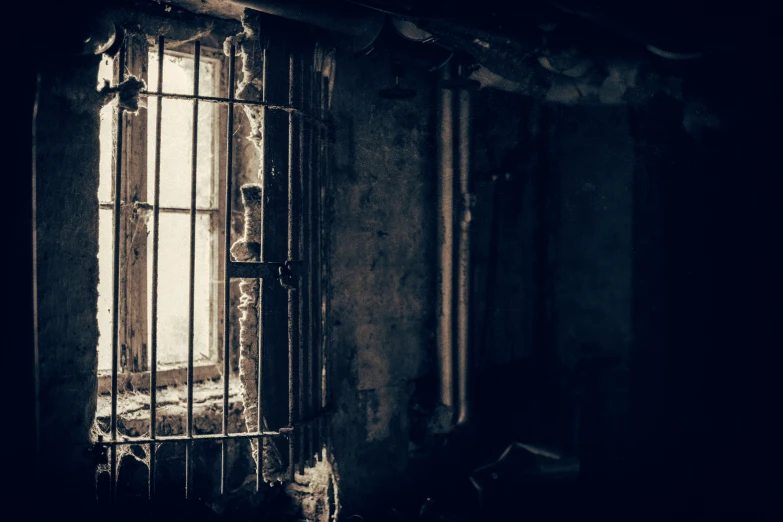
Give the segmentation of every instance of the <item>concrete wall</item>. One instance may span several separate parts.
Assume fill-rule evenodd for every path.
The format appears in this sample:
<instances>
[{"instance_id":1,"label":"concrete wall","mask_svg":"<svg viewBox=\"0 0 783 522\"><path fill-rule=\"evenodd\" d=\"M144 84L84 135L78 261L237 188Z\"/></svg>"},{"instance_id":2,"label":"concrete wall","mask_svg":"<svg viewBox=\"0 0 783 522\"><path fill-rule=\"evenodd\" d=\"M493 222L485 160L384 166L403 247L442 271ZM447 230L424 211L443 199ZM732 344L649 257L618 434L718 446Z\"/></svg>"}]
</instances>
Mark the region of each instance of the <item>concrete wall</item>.
<instances>
[{"instance_id":1,"label":"concrete wall","mask_svg":"<svg viewBox=\"0 0 783 522\"><path fill-rule=\"evenodd\" d=\"M347 54L338 54L332 111L337 131L329 202L331 246L328 255L331 269L329 335L333 363L330 386L336 412L331 423L332 450L339 480L339 495L347 516L369 508L368 503L394 500L409 462L410 421L407 410L414 390L413 380L431 371L434 352L435 231L435 193L434 138L432 130L434 78L422 68L409 69L402 83L418 92L412 100L387 100L379 97L377 91L392 85L388 55L381 49L366 57L353 58Z\"/></svg>"},{"instance_id":2,"label":"concrete wall","mask_svg":"<svg viewBox=\"0 0 783 522\"><path fill-rule=\"evenodd\" d=\"M60 484L56 491L66 501L79 505L91 496L94 483L94 464L86 450L95 411L97 388L97 351L98 205L96 188L98 183L98 113L100 106L94 91L100 58L96 56L66 59L41 65L35 132L35 263L37 292L40 425L40 469L50 484Z\"/></svg>"}]
</instances>

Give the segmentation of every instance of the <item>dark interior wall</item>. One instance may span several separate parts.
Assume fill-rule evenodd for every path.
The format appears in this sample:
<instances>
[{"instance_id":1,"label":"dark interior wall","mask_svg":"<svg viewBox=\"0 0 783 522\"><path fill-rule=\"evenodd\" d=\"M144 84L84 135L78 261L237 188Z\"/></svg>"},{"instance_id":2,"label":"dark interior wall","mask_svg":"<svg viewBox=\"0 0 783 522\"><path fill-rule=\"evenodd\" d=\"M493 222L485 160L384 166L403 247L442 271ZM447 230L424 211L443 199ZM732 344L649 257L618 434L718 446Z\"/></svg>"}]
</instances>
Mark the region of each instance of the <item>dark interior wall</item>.
<instances>
[{"instance_id":1,"label":"dark interior wall","mask_svg":"<svg viewBox=\"0 0 783 522\"><path fill-rule=\"evenodd\" d=\"M381 48L366 57L352 57L346 53L338 53L332 108L336 129L328 203L330 241L329 337L333 360L330 385L335 413L331 421L332 450L339 481L339 498L344 507L343 516L366 512L374 504L394 499L409 464L410 419L406 410L414 389L413 380L432 371L431 357L434 352L435 228L435 193L434 142L431 123L434 107L432 99L434 77L423 68L409 68L404 79L405 86L417 90L417 96L409 100L382 100L376 92L394 83L389 70L390 55Z\"/></svg>"},{"instance_id":2,"label":"dark interior wall","mask_svg":"<svg viewBox=\"0 0 783 522\"><path fill-rule=\"evenodd\" d=\"M34 122L35 150L34 206L35 212L35 256L37 312L37 338L39 370L40 468L50 483L59 484L57 492L64 500L80 505L92 495L94 480L94 462L86 450L96 406L98 327L97 323L98 221L97 191L99 150L98 119L100 104L95 88L100 57L90 56L45 63L40 66L36 114Z\"/></svg>"},{"instance_id":3,"label":"dark interior wall","mask_svg":"<svg viewBox=\"0 0 783 522\"><path fill-rule=\"evenodd\" d=\"M478 351L478 424L503 425L501 431L486 430L478 435L498 451L514 440L552 445L581 457L584 473L607 473L621 464L627 433L629 355L632 338L632 221L634 150L625 107L559 107L540 104L498 92L483 91L475 95L474 175L477 198L474 228L474 344ZM501 395L517 407L494 408Z\"/></svg>"}]
</instances>

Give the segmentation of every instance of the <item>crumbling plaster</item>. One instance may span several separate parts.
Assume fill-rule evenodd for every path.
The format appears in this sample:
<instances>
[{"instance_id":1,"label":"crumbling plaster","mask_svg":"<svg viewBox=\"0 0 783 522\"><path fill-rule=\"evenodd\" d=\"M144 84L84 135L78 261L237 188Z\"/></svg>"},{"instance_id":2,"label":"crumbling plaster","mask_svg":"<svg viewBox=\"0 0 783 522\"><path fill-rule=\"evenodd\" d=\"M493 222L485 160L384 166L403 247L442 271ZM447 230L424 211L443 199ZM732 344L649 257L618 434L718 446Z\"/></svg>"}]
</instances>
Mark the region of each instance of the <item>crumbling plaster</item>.
<instances>
[{"instance_id":1,"label":"crumbling plaster","mask_svg":"<svg viewBox=\"0 0 783 522\"><path fill-rule=\"evenodd\" d=\"M434 352L435 235L434 102L434 77L423 68L409 69L403 81L418 92L412 100L385 100L376 94L394 81L388 71L390 55L381 49L364 58L338 53L332 112L337 127L328 211L331 242L328 258L330 270L328 331L333 363L330 381L335 411L331 421L331 443L341 499L347 516L367 505L368 500L391 500L408 466L411 425L407 409L414 390L413 380L434 371L431 357Z\"/></svg>"}]
</instances>

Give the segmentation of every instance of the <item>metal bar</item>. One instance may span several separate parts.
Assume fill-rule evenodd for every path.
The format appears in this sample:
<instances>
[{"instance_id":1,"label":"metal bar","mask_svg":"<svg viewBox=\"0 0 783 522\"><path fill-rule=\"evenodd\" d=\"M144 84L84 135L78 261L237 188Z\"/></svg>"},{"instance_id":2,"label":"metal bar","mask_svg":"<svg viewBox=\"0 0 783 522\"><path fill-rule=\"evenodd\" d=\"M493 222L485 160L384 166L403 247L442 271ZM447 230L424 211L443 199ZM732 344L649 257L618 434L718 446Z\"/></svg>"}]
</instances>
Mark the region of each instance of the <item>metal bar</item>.
<instances>
[{"instance_id":1,"label":"metal bar","mask_svg":"<svg viewBox=\"0 0 783 522\"><path fill-rule=\"evenodd\" d=\"M306 300L302 294L305 290L304 277L300 269L297 274L297 287L300 293L297 305L297 329L299 362L298 369L298 410L300 419L305 417L305 367L305 353L310 351L305 343L307 338L303 333L305 308ZM297 118L297 141L298 169L296 203L298 208L297 217L298 236L297 244L298 260L304 266L304 247L305 235L303 199L304 187L303 124L302 118ZM297 87L296 102L300 109L304 109L304 62L303 55L300 50L297 55L298 61L298 67L296 71L296 83ZM305 430L300 430L298 439L299 449L299 471L300 475L304 474L305 438Z\"/></svg>"},{"instance_id":2,"label":"metal bar","mask_svg":"<svg viewBox=\"0 0 783 522\"><path fill-rule=\"evenodd\" d=\"M457 425L465 425L469 420L470 413L469 404L469 355L470 265L470 233L471 211L470 174L470 91L463 89L458 93L458 131L457 135L459 170L459 188L462 204L460 209L458 247L457 308L457 333L456 337L457 355L457 400L458 404Z\"/></svg>"},{"instance_id":3,"label":"metal bar","mask_svg":"<svg viewBox=\"0 0 783 522\"><path fill-rule=\"evenodd\" d=\"M231 243L232 178L233 164L233 136L234 116L235 68L236 46L231 44L229 59L229 95L227 125L225 199L225 227L224 264L225 268L224 287L224 322L223 379L224 383L222 431L224 435L228 435L229 397L230 359L230 323L229 319L230 303L230 285L229 268L231 261L230 247ZM221 450L221 494L225 494L227 483L227 440L223 439Z\"/></svg>"},{"instance_id":4,"label":"metal bar","mask_svg":"<svg viewBox=\"0 0 783 522\"><path fill-rule=\"evenodd\" d=\"M311 334L313 341L311 348L312 355L310 362L311 373L313 373L311 387L315 388L317 384L318 366L315 356L318 352L320 343L320 317L318 297L320 288L319 281L320 277L319 264L319 229L318 222L319 216L317 212L318 207L317 203L320 198L320 194L318 189L322 172L322 152L321 129L317 127L314 131L314 160L315 164L311 184L309 197L311 210L310 214L311 240L310 247L312 254L310 269L313 289L313 296L310 303L311 317ZM323 95L323 82L321 70L313 70L314 92L314 112L320 116L322 111ZM314 448L320 445L320 424L311 427ZM319 408L318 400L314 392L309 398L311 402L311 408L317 412Z\"/></svg>"},{"instance_id":5,"label":"metal bar","mask_svg":"<svg viewBox=\"0 0 783 522\"><path fill-rule=\"evenodd\" d=\"M192 209L184 207L175 207L159 206L160 213L189 214ZM136 209L149 210L153 210L153 205L143 202L138 202L130 203L121 202L121 206L128 207L132 207ZM220 209L214 208L196 208L196 212L202 214L218 213ZM113 209L113 203L109 202L99 202L99 208L104 209Z\"/></svg>"},{"instance_id":6,"label":"metal bar","mask_svg":"<svg viewBox=\"0 0 783 522\"><path fill-rule=\"evenodd\" d=\"M304 165L304 128L305 124L303 120L300 138L302 142L300 155L302 168L301 178L302 194L301 199L304 205L303 212L301 217L303 233L302 244L303 263L306 268L306 305L303 309L306 315L303 319L303 330L306 336L307 371L308 377L307 416L313 416L312 385L312 362L314 337L312 333L312 305L313 301L312 250L312 174L313 157L312 153L313 127L309 127L307 137L307 163ZM313 72L312 67L313 57L311 52L308 59L307 76L307 82L302 85L307 85L306 100L303 104L303 110L313 111ZM312 456L314 449L314 435L311 428L308 438L308 454ZM305 178L305 167L308 171ZM303 100L306 95L303 91Z\"/></svg>"},{"instance_id":7,"label":"metal bar","mask_svg":"<svg viewBox=\"0 0 783 522\"><path fill-rule=\"evenodd\" d=\"M157 102L155 147L154 166L153 231L152 280L151 307L151 339L150 348L151 352L150 361L150 431L152 440L156 440L157 422L157 334L158 314L158 284L159 242L160 194L160 176L162 125L162 98L158 95ZM150 447L149 486L149 497L153 499L155 492L156 444L151 442ZM163 77L164 36L158 36L158 91L162 93Z\"/></svg>"},{"instance_id":8,"label":"metal bar","mask_svg":"<svg viewBox=\"0 0 783 522\"><path fill-rule=\"evenodd\" d=\"M188 356L187 379L187 437L193 437L193 421L194 339L195 258L197 175L198 123L198 104L200 57L200 41L195 41L194 46L194 94L192 123L191 170L190 219L189 295L188 324ZM185 473L186 477L185 484L185 497L189 499L192 475L191 446L189 442L185 447L186 452Z\"/></svg>"},{"instance_id":9,"label":"metal bar","mask_svg":"<svg viewBox=\"0 0 783 522\"><path fill-rule=\"evenodd\" d=\"M216 441L231 440L241 440L271 437L285 437L287 434L284 427L281 431L271 431L247 433L221 434L214 434L196 435L192 437L185 435L158 437L154 439L148 437L144 438L128 438L127 440L107 441L99 442L94 445L98 446L109 447L115 446L148 444L152 443L177 442Z\"/></svg>"},{"instance_id":10,"label":"metal bar","mask_svg":"<svg viewBox=\"0 0 783 522\"><path fill-rule=\"evenodd\" d=\"M227 98L208 96L195 96L186 94L172 93L162 93L145 91L141 91L138 96L147 97L156 97L161 96L167 99L192 100L196 99L203 102L211 103L240 105L263 106L271 110L278 110L297 114L305 118L324 125L331 123L312 115L307 114L300 109L290 105L286 105L272 104L265 101L253 100L245 100L237 99L231 100Z\"/></svg>"},{"instance_id":11,"label":"metal bar","mask_svg":"<svg viewBox=\"0 0 783 522\"><path fill-rule=\"evenodd\" d=\"M262 324L263 318L263 310L259 310L258 340L257 367L257 431L261 432L265 426L262 397L263 388L262 384L263 378L263 328ZM263 440L258 440L257 445L256 472L256 490L260 491L263 480L264 468L263 448L265 443ZM264 102L266 101L266 73L267 69L266 50L264 46L262 61L262 90L261 95ZM263 293L264 289L263 284L259 284L259 306L261 306ZM261 131L262 135L262 143L266 143L266 125L262 125ZM264 119L266 114L261 114ZM262 198L262 209L264 202ZM263 257L263 250L261 254Z\"/></svg>"},{"instance_id":12,"label":"metal bar","mask_svg":"<svg viewBox=\"0 0 783 522\"><path fill-rule=\"evenodd\" d=\"M279 270L284 266L284 262L229 262L227 266L228 274L228 278L265 279L274 279L279 277Z\"/></svg>"},{"instance_id":13,"label":"metal bar","mask_svg":"<svg viewBox=\"0 0 783 522\"><path fill-rule=\"evenodd\" d=\"M118 103L117 112L117 125L115 167L113 213L113 257L112 280L112 346L111 369L111 406L110 433L112 441L117 441L117 398L118 388L117 383L119 331L118 313L119 309L120 230L121 214L121 207L123 128L124 110ZM110 458L110 499L112 503L116 500L117 463L116 448L112 447ZM121 45L118 60L118 67L119 83L124 80L126 45Z\"/></svg>"},{"instance_id":14,"label":"metal bar","mask_svg":"<svg viewBox=\"0 0 783 522\"><path fill-rule=\"evenodd\" d=\"M323 224L323 199L325 198L324 181L329 179L329 137L328 128L318 131L324 132L321 161L322 167L322 173L319 177L316 203L318 208L318 228L316 232L318 239L318 294L319 298L317 303L319 314L318 361L318 382L320 394L317 398L319 413L326 408L326 393L325 366L327 362L326 353L326 318L324 306L324 286L325 276L322 253L324 249ZM318 457L319 461L323 459L322 450L326 437L326 417L321 415L318 424ZM322 76L323 87L322 92L322 116L326 115L329 96L329 77Z\"/></svg>"},{"instance_id":15,"label":"metal bar","mask_svg":"<svg viewBox=\"0 0 783 522\"><path fill-rule=\"evenodd\" d=\"M289 404L288 413L289 425L293 425L295 420L294 385L294 317L295 295L293 289L289 288L287 292L288 302L287 310L288 328L288 369L289 373L288 384L288 396ZM294 219L293 196L293 114L289 112L288 117L288 152L287 171L288 193L287 245L287 255L289 260L293 260L294 252L294 236L293 223ZM289 479L294 482L295 436L290 436L289 441ZM294 54L289 54L289 88L288 101L289 105L293 105L293 88Z\"/></svg>"}]
</instances>

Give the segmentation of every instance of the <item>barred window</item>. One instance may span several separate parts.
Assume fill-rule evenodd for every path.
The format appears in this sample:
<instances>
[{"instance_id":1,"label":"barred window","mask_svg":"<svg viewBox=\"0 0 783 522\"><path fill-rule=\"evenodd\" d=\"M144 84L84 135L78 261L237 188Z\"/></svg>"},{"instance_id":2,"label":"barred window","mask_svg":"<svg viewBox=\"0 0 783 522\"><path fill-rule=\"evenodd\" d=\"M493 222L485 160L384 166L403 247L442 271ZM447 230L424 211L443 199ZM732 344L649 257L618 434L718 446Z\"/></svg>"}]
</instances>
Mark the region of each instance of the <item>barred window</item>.
<instances>
[{"instance_id":1,"label":"barred window","mask_svg":"<svg viewBox=\"0 0 783 522\"><path fill-rule=\"evenodd\" d=\"M98 495L112 502L120 496L200 495L215 484L221 494L231 487L233 469L238 469L239 482L247 481L247 461L253 462L257 489L264 481L289 480L323 456L326 404L326 353L323 327L321 201L329 163L328 83L324 70L325 53L319 46L268 38L251 45L262 46L261 90L256 93L253 78L237 78L247 51L228 40L224 49L215 41L168 42L163 36L127 32L117 56L105 59L98 81L121 87L131 77L144 81L137 112L121 97L101 110L99 280L98 411L95 430L96 445L106 451L105 462L98 470ZM145 492L119 479L127 462L140 462L147 473ZM213 473L198 473L199 484L194 483L194 467L211 460ZM243 148L248 138L256 148L254 155Z\"/></svg>"}]
</instances>

